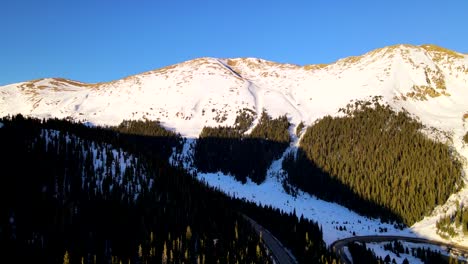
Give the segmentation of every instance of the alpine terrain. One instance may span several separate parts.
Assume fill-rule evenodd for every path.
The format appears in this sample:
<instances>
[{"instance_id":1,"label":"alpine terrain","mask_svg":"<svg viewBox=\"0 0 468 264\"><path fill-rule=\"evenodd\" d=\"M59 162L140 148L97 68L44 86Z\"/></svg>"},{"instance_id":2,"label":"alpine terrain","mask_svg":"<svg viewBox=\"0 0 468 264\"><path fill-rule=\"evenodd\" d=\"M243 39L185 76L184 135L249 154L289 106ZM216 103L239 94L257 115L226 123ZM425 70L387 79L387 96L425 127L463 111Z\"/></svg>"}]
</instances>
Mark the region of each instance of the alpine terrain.
<instances>
[{"instance_id":1,"label":"alpine terrain","mask_svg":"<svg viewBox=\"0 0 468 264\"><path fill-rule=\"evenodd\" d=\"M362 55L344 58L330 64L305 65L283 64L255 58L201 58L109 82L91 84L60 78L46 78L0 86L0 132L25 144L22 149L33 159L47 152L48 162L61 155L95 166L87 177L72 165L77 174L63 170L64 180L47 179L64 204L85 204L73 194L73 178L81 174L77 192L89 192L86 199L97 199L115 215L118 206L105 200L117 198L125 201L125 211L141 210L142 218L127 220L132 223L145 223L137 235L132 235L134 251L122 253L117 259L153 258L164 261L180 259L195 262L203 258L213 262L222 256L224 263L239 261L270 262L268 246L261 246L262 234L258 235L245 219L252 219L271 231L300 262L312 259L325 263L339 260L327 247L337 240L357 236L389 236L416 237L468 247L468 162L468 55L433 45L395 45L374 50ZM433 253L411 253L410 241L402 258L395 248L375 242L368 247L373 249L374 259L385 258L387 250L399 264L406 259L417 263ZM224 233L219 227L201 224L186 215L202 216L209 208L223 208L224 203L233 210L219 211L222 216L206 213L210 222L227 221L230 234L239 243L217 242ZM195 207L182 218L180 228L172 225L166 210L173 216L184 215L183 210L152 208L161 204L166 208L180 204L186 208ZM68 248L79 248L69 255L88 260L100 255L67 241ZM346 247L345 254L351 258L368 254L357 242ZM180 183L160 175L165 174L175 177L185 173L198 181L184 180ZM157 183L167 184L173 191L182 186L194 196L166 191ZM300 239L281 233L281 227L294 222L291 227ZM19 214L13 207L5 213L11 227ZM110 256L111 239L102 234L102 249ZM75 221L71 212L60 224L64 230ZM149 220L154 212L143 209L149 205L162 220ZM20 129L29 129L37 134L18 135ZM32 230L31 240L38 239L41 232ZM156 229L159 222L168 227L166 231ZM114 243L114 250L128 246ZM142 201L135 210L129 204ZM74 234L79 242L88 239ZM272 218L280 219L274 224L268 222ZM57 252L61 257L67 248ZM209 192L201 198L204 188ZM241 252L240 248L253 248ZM91 146L87 151L82 145Z\"/></svg>"}]
</instances>

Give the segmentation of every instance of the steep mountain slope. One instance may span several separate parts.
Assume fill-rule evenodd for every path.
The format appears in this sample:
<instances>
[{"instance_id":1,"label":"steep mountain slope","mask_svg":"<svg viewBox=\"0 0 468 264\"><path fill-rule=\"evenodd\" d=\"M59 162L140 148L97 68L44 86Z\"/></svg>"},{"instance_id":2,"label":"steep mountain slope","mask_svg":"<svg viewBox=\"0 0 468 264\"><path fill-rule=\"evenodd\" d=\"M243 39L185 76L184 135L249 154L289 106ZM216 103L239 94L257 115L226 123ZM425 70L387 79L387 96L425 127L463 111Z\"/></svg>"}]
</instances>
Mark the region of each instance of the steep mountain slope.
<instances>
[{"instance_id":1,"label":"steep mountain slope","mask_svg":"<svg viewBox=\"0 0 468 264\"><path fill-rule=\"evenodd\" d=\"M292 124L291 131L293 142L289 150L293 149L299 140L293 133L294 127L302 121L307 125L326 115L339 115L338 110L353 100L378 96L395 109L405 109L427 126L436 128L443 133L426 132L443 141L449 141L462 156L468 157L468 148L461 140L466 131L468 119L463 117L468 111L468 56L433 45L414 46L410 45L396 45L372 51L361 56L344 58L332 64L299 66L288 64L281 64L254 58L222 59L202 58L106 83L89 84L57 78L36 80L0 87L0 115L20 113L37 117L66 117L102 125L115 125L126 119L160 120L165 127L175 130L188 138L197 138L204 126L232 125L239 111L246 108L257 114L253 125L257 124L263 108L273 117L286 115ZM230 182L221 175L198 175L203 180L237 196L293 210L315 219L323 217L310 211L311 205L299 201L315 199L300 193L298 200L282 194L280 199L274 200L266 184L272 184L275 190L281 187L274 177L281 169L281 161L275 161L269 170L267 180L262 186L239 185L233 182L230 186L220 186ZM325 235L330 234L336 226L332 219L351 217L353 222L366 223L367 232L355 227L352 232L371 234L375 222L357 217L347 211L331 210L329 204L323 207L330 216L327 223L323 222ZM433 232L439 213L414 226L417 232L428 234ZM466 201L466 189L453 196L446 208L438 208L435 212L451 210L456 200ZM352 233L336 231L337 235L328 235L327 242ZM266 193L261 199L257 187ZM185 147L186 155L188 150L189 140ZM251 188L242 194L242 188Z\"/></svg>"},{"instance_id":2,"label":"steep mountain slope","mask_svg":"<svg viewBox=\"0 0 468 264\"><path fill-rule=\"evenodd\" d=\"M463 123L462 116L467 110L468 56L430 45L419 46L399 45L379 49L357 57L349 57L328 65L312 65L301 67L288 64L280 64L258 59L229 59L201 58L107 83L88 84L62 79L42 79L0 87L0 115L19 113L40 117L69 117L98 124L116 124L125 119L158 119L168 127L175 129L188 137L196 137L204 125L233 124L237 110L248 108L260 113L264 107L273 117L286 113L294 125L303 120L307 124L326 114L334 114L351 100L373 95L382 95L386 101L397 107L404 107L430 125L446 130L460 129Z\"/></svg>"}]
</instances>

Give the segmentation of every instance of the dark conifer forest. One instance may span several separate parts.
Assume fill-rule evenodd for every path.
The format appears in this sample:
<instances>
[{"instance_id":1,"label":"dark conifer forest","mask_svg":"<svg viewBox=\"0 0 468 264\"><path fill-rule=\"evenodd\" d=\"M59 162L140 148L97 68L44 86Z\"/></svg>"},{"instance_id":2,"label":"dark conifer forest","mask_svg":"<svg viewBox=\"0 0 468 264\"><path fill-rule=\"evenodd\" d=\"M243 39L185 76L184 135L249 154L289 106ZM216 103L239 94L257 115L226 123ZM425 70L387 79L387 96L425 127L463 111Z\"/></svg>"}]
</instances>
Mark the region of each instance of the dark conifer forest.
<instances>
[{"instance_id":1,"label":"dark conifer forest","mask_svg":"<svg viewBox=\"0 0 468 264\"><path fill-rule=\"evenodd\" d=\"M377 97L370 101L358 101L341 110L345 115L341 117L326 116L308 128L302 138L297 153L291 153L284 159L283 168L288 172L289 182L302 189L323 199L340 203L362 214L411 225L428 213L437 205L444 203L450 195L462 186L462 166L455 155L455 151L446 145L432 140L421 132L423 125L411 118L407 112L395 112L389 106L380 104Z\"/></svg>"},{"instance_id":2,"label":"dark conifer forest","mask_svg":"<svg viewBox=\"0 0 468 264\"><path fill-rule=\"evenodd\" d=\"M374 252L366 247L366 245L364 244L354 242L349 244L348 245L348 249L353 260L353 262L357 263L376 264L383 263L382 259L376 256Z\"/></svg>"},{"instance_id":3,"label":"dark conifer forest","mask_svg":"<svg viewBox=\"0 0 468 264\"><path fill-rule=\"evenodd\" d=\"M172 152L175 147L177 154L181 151L183 140L180 135L163 127L157 122L147 120L143 121L128 120L124 120L121 124L115 127L110 127L110 129L118 132L121 138L120 142L126 142L125 144L132 146L138 146L138 151L148 154L155 158L167 160L172 153Z\"/></svg>"},{"instance_id":4,"label":"dark conifer forest","mask_svg":"<svg viewBox=\"0 0 468 264\"><path fill-rule=\"evenodd\" d=\"M269 208L230 198L218 191L208 187L182 169L170 166L167 161L171 149L180 148L182 139L176 134L162 128L157 123L126 121L116 128L90 128L83 125L55 119L49 120L28 119L21 116L1 119L3 126L0 130L0 166L2 183L0 187L0 244L3 259L10 259L17 263L263 263L272 263L268 250L243 215L247 215L266 227L290 249L300 263L330 263L337 261L323 243L321 227L313 222ZM269 138L274 136L257 130L254 134ZM288 141L282 133L284 143Z\"/></svg>"},{"instance_id":5,"label":"dark conifer forest","mask_svg":"<svg viewBox=\"0 0 468 264\"><path fill-rule=\"evenodd\" d=\"M273 119L265 112L263 112L258 123L253 129L250 134L244 134L252 121L249 116L239 115L235 127L204 127L196 144L194 161L198 170L202 172L221 172L232 175L238 180L245 183L248 176L254 182L259 184L265 180L266 173L273 160L278 159L289 145L290 139L288 129L290 125L286 115Z\"/></svg>"}]
</instances>

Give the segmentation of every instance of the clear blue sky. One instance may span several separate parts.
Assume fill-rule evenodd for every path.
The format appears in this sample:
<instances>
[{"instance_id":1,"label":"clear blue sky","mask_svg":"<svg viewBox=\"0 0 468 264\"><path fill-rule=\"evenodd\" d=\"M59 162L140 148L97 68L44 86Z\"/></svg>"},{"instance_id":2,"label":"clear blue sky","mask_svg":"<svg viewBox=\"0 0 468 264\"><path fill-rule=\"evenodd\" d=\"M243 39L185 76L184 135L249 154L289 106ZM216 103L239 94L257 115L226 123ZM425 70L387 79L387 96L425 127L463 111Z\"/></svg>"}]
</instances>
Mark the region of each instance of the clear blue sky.
<instances>
[{"instance_id":1,"label":"clear blue sky","mask_svg":"<svg viewBox=\"0 0 468 264\"><path fill-rule=\"evenodd\" d=\"M361 54L376 48L399 43L420 44L433 43L468 54L468 0L436 1L427 0L393 1L316 1L237 0L233 1L211 0L18 0L0 0L0 85L44 77L62 77L89 82L107 81L199 57L257 57L275 61L299 64L328 63L343 57Z\"/></svg>"}]
</instances>

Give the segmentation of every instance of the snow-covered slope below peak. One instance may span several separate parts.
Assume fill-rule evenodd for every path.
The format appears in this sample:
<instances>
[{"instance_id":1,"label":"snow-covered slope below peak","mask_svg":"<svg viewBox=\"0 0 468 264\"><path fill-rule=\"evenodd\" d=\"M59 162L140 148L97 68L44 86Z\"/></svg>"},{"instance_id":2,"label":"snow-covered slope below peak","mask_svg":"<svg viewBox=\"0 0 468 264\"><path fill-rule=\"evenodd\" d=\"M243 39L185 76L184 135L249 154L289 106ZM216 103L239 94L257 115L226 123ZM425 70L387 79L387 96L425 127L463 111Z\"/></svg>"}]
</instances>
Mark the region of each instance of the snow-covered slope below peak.
<instances>
[{"instance_id":1,"label":"snow-covered slope below peak","mask_svg":"<svg viewBox=\"0 0 468 264\"><path fill-rule=\"evenodd\" d=\"M66 83L59 89L56 84L56 79L45 79L0 87L0 111L2 115L19 113L41 117L70 117L81 120L86 120L97 124L112 125L120 123L124 119L142 119L159 120L168 127L176 129L185 136L196 137L204 125L233 124L237 110L244 108L255 109L255 100L249 90L249 83L230 71L216 59L204 58L187 62L174 66L129 77L111 82L92 85L84 85L72 82Z\"/></svg>"},{"instance_id":2,"label":"snow-covered slope below peak","mask_svg":"<svg viewBox=\"0 0 468 264\"><path fill-rule=\"evenodd\" d=\"M0 115L20 113L40 117L67 117L105 125L117 124L124 119L143 119L160 120L163 125L176 130L186 137L197 137L203 126L232 125L239 111L247 108L259 113L264 109L272 116L287 115L294 125L303 120L307 125L327 114L336 115L338 109L354 99L362 99L371 96L379 95L396 108L404 107L417 116L424 122L445 129L460 128L461 117L467 110L468 56L431 45L416 46L408 45L397 45L375 50L360 56L344 58L332 64L300 66L291 64L282 64L254 58L221 59L213 58L200 58L106 83L88 84L62 79L43 79L0 87ZM444 122L447 117L454 120L448 127Z\"/></svg>"}]
</instances>

